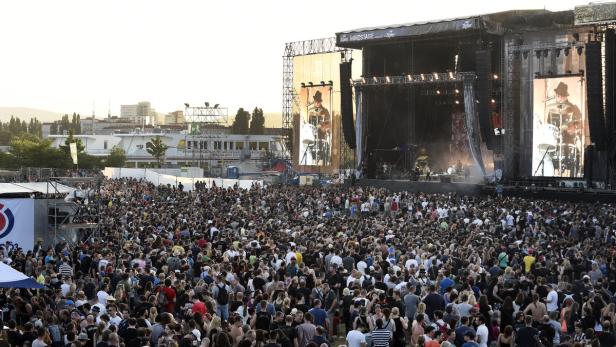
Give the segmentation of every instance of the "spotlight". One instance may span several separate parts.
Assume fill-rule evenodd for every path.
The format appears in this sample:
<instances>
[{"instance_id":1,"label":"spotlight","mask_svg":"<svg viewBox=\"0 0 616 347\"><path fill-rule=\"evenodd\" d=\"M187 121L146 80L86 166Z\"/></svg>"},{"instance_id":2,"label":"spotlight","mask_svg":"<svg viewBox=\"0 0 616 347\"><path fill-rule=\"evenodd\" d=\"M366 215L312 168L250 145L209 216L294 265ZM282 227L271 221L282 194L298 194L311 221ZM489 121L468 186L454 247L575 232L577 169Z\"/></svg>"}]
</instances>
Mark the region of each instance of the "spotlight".
<instances>
[{"instance_id":1,"label":"spotlight","mask_svg":"<svg viewBox=\"0 0 616 347\"><path fill-rule=\"evenodd\" d=\"M314 86L313 82L308 82L309 87L313 87Z\"/></svg>"},{"instance_id":2,"label":"spotlight","mask_svg":"<svg viewBox=\"0 0 616 347\"><path fill-rule=\"evenodd\" d=\"M321 86L325 86L325 82L324 81L320 81Z\"/></svg>"},{"instance_id":3,"label":"spotlight","mask_svg":"<svg viewBox=\"0 0 616 347\"><path fill-rule=\"evenodd\" d=\"M458 105L460 104L459 100L455 100L455 104Z\"/></svg>"},{"instance_id":4,"label":"spotlight","mask_svg":"<svg viewBox=\"0 0 616 347\"><path fill-rule=\"evenodd\" d=\"M328 83L329 85L333 86L333 81L329 80Z\"/></svg>"},{"instance_id":5,"label":"spotlight","mask_svg":"<svg viewBox=\"0 0 616 347\"><path fill-rule=\"evenodd\" d=\"M190 107L191 106L187 103L184 103L184 104L186 108Z\"/></svg>"},{"instance_id":6,"label":"spotlight","mask_svg":"<svg viewBox=\"0 0 616 347\"><path fill-rule=\"evenodd\" d=\"M496 80L500 77L496 74L493 74L493 79Z\"/></svg>"},{"instance_id":7,"label":"spotlight","mask_svg":"<svg viewBox=\"0 0 616 347\"><path fill-rule=\"evenodd\" d=\"M219 106L219 104L215 104L214 107L216 110Z\"/></svg>"},{"instance_id":8,"label":"spotlight","mask_svg":"<svg viewBox=\"0 0 616 347\"><path fill-rule=\"evenodd\" d=\"M577 48L577 54L580 55L583 53L583 48L584 47L580 46L578 47Z\"/></svg>"},{"instance_id":9,"label":"spotlight","mask_svg":"<svg viewBox=\"0 0 616 347\"><path fill-rule=\"evenodd\" d=\"M413 80L413 78L410 74L408 75L407 76L407 80L410 82L414 81Z\"/></svg>"},{"instance_id":10,"label":"spotlight","mask_svg":"<svg viewBox=\"0 0 616 347\"><path fill-rule=\"evenodd\" d=\"M424 81L425 81L425 76L422 72L422 74L420 74L421 80Z\"/></svg>"},{"instance_id":11,"label":"spotlight","mask_svg":"<svg viewBox=\"0 0 616 347\"><path fill-rule=\"evenodd\" d=\"M452 80L454 79L454 75L453 72L450 71L448 74L449 75L449 79L453 79Z\"/></svg>"},{"instance_id":12,"label":"spotlight","mask_svg":"<svg viewBox=\"0 0 616 347\"><path fill-rule=\"evenodd\" d=\"M391 79L390 76L386 76L385 79L387 83L391 83Z\"/></svg>"},{"instance_id":13,"label":"spotlight","mask_svg":"<svg viewBox=\"0 0 616 347\"><path fill-rule=\"evenodd\" d=\"M440 90L437 89L436 92L437 95L440 95L441 94Z\"/></svg>"},{"instance_id":14,"label":"spotlight","mask_svg":"<svg viewBox=\"0 0 616 347\"><path fill-rule=\"evenodd\" d=\"M459 92L459 89L456 88L454 91L455 91L455 94L459 94L460 90Z\"/></svg>"},{"instance_id":15,"label":"spotlight","mask_svg":"<svg viewBox=\"0 0 616 347\"><path fill-rule=\"evenodd\" d=\"M494 104L496 103L496 100L495 99L491 99L491 103Z\"/></svg>"},{"instance_id":16,"label":"spotlight","mask_svg":"<svg viewBox=\"0 0 616 347\"><path fill-rule=\"evenodd\" d=\"M477 99L475 100L476 104L479 104L479 100Z\"/></svg>"},{"instance_id":17,"label":"spotlight","mask_svg":"<svg viewBox=\"0 0 616 347\"><path fill-rule=\"evenodd\" d=\"M373 82L376 83L378 83L378 80L376 76L373 77Z\"/></svg>"},{"instance_id":18,"label":"spotlight","mask_svg":"<svg viewBox=\"0 0 616 347\"><path fill-rule=\"evenodd\" d=\"M439 78L438 73L434 72L433 75L434 80L438 80Z\"/></svg>"},{"instance_id":19,"label":"spotlight","mask_svg":"<svg viewBox=\"0 0 616 347\"><path fill-rule=\"evenodd\" d=\"M205 106L208 107L209 107L209 102L205 102Z\"/></svg>"},{"instance_id":20,"label":"spotlight","mask_svg":"<svg viewBox=\"0 0 616 347\"><path fill-rule=\"evenodd\" d=\"M306 85L303 81L301 84L302 89L303 88L307 87L306 86Z\"/></svg>"}]
</instances>

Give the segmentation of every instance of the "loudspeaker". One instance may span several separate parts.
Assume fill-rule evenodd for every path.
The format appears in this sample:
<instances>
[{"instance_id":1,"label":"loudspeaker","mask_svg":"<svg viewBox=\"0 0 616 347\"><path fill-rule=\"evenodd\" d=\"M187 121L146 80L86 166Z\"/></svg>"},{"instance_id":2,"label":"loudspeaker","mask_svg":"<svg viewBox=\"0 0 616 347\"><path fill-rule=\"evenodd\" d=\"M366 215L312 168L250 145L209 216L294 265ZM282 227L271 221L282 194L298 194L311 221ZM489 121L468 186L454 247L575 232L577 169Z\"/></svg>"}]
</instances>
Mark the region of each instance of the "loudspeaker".
<instances>
[{"instance_id":1,"label":"loudspeaker","mask_svg":"<svg viewBox=\"0 0 616 347\"><path fill-rule=\"evenodd\" d=\"M601 46L600 42L589 42L586 46L586 76L588 120L591 140L597 147L600 151L605 148L605 120L603 111L602 88L601 50Z\"/></svg>"},{"instance_id":2,"label":"loudspeaker","mask_svg":"<svg viewBox=\"0 0 616 347\"><path fill-rule=\"evenodd\" d=\"M605 33L605 59L606 72L605 76L606 100L606 120L609 137L616 135L616 91L614 87L616 80L616 37L614 29L607 29Z\"/></svg>"},{"instance_id":3,"label":"loudspeaker","mask_svg":"<svg viewBox=\"0 0 616 347\"><path fill-rule=\"evenodd\" d=\"M341 95L341 110L342 124L345 141L349 147L349 148L354 149L356 145L355 140L355 133L353 115L353 104L352 91L350 81L352 77L352 69L351 62L344 62L340 64L340 80L341 85L340 89Z\"/></svg>"},{"instance_id":4,"label":"loudspeaker","mask_svg":"<svg viewBox=\"0 0 616 347\"><path fill-rule=\"evenodd\" d=\"M593 145L589 145L585 148L584 153L584 177L586 181L587 187L591 187L592 186L593 176L593 159L595 150Z\"/></svg>"},{"instance_id":5,"label":"loudspeaker","mask_svg":"<svg viewBox=\"0 0 616 347\"><path fill-rule=\"evenodd\" d=\"M479 126L482 139L486 144L488 149L492 149L493 132L490 126L490 102L491 86L490 82L491 68L491 50L479 50L475 52L476 61L475 59L477 79L477 100L479 101L478 108Z\"/></svg>"}]
</instances>

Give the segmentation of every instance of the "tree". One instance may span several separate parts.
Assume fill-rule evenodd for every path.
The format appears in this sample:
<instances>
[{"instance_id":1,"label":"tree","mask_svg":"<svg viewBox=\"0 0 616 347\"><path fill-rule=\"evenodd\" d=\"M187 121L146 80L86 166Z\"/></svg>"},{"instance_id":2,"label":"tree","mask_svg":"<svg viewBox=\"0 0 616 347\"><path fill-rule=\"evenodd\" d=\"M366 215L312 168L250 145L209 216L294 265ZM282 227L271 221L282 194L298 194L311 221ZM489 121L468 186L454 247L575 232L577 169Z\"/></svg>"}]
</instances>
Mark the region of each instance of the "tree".
<instances>
[{"instance_id":1,"label":"tree","mask_svg":"<svg viewBox=\"0 0 616 347\"><path fill-rule=\"evenodd\" d=\"M258 135L260 134L264 134L265 126L264 127L265 120L263 110L259 108L255 107L253 111L251 120L250 125L250 134Z\"/></svg>"},{"instance_id":2,"label":"tree","mask_svg":"<svg viewBox=\"0 0 616 347\"><path fill-rule=\"evenodd\" d=\"M53 135L59 134L58 133L58 123L55 121L51 123L50 128L50 134Z\"/></svg>"},{"instance_id":3,"label":"tree","mask_svg":"<svg viewBox=\"0 0 616 347\"><path fill-rule=\"evenodd\" d=\"M148 153L154 157L157 161L160 168L163 162L166 151L169 147L163 143L161 138L157 136L150 141L146 143L146 149Z\"/></svg>"},{"instance_id":4,"label":"tree","mask_svg":"<svg viewBox=\"0 0 616 347\"><path fill-rule=\"evenodd\" d=\"M249 127L250 113L242 108L240 108L237 112L233 123L231 127L233 134L242 134L246 135L249 134Z\"/></svg>"},{"instance_id":5,"label":"tree","mask_svg":"<svg viewBox=\"0 0 616 347\"><path fill-rule=\"evenodd\" d=\"M81 141L81 140L74 137L74 133L75 133L73 129L69 129L67 139L65 140L65 144L60 146L60 149L64 151L66 153L70 155L70 143L76 142L77 152L78 154L83 152L85 149L85 147Z\"/></svg>"},{"instance_id":6,"label":"tree","mask_svg":"<svg viewBox=\"0 0 616 347\"><path fill-rule=\"evenodd\" d=\"M123 149L117 146L114 146L111 150L109 155L106 159L105 162L105 166L110 167L123 167L127 159L125 152Z\"/></svg>"}]
</instances>

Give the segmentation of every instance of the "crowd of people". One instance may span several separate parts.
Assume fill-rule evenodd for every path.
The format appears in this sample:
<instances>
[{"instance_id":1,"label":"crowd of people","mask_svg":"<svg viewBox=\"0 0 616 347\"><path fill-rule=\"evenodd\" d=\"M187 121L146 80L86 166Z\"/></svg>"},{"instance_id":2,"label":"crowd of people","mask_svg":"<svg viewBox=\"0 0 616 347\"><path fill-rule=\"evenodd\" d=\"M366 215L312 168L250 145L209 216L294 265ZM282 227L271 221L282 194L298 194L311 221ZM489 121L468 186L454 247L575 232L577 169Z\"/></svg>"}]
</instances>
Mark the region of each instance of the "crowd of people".
<instances>
[{"instance_id":1,"label":"crowd of people","mask_svg":"<svg viewBox=\"0 0 616 347\"><path fill-rule=\"evenodd\" d=\"M32 251L6 244L0 247L0 259L45 285L45 289L5 289L0 291L4 329L1 337L9 346L89 346L316 347L346 345L350 347L447 346L616 346L616 256L616 205L534 200L502 197L463 197L452 194L395 193L382 189L338 186L322 187L277 186L225 189L198 184L191 193L138 180L107 180L83 203L99 227L77 242L37 243Z\"/></svg>"}]
</instances>

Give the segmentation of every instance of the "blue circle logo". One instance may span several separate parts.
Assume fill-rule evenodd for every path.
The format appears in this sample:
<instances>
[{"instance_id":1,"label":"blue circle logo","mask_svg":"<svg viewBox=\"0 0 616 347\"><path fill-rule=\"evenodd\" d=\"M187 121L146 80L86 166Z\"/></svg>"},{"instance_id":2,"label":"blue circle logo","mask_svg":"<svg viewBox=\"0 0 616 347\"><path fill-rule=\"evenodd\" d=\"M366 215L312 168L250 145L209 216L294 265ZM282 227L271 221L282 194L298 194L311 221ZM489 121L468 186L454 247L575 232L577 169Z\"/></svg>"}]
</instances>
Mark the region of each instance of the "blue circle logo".
<instances>
[{"instance_id":1,"label":"blue circle logo","mask_svg":"<svg viewBox=\"0 0 616 347\"><path fill-rule=\"evenodd\" d=\"M14 216L11 210L7 207L0 203L0 238L6 237L12 230L14 226Z\"/></svg>"}]
</instances>

